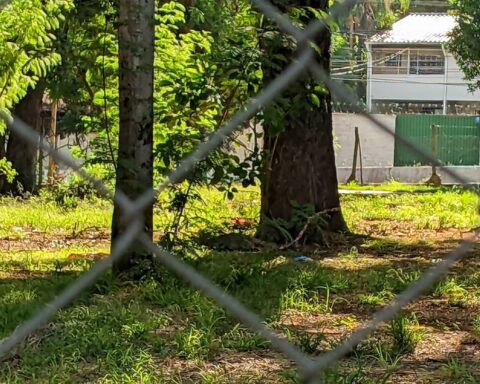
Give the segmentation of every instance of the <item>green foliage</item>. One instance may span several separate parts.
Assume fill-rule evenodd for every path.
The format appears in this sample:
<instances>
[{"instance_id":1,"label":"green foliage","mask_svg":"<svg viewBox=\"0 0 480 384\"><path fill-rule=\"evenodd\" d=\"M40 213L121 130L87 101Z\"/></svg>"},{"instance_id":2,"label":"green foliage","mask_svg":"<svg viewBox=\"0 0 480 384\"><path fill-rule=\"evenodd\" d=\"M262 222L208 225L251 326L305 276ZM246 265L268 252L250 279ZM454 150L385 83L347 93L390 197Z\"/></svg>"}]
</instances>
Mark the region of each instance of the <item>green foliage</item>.
<instances>
[{"instance_id":1,"label":"green foliage","mask_svg":"<svg viewBox=\"0 0 480 384\"><path fill-rule=\"evenodd\" d=\"M68 134L85 135L90 135L90 145L87 151L78 152L79 157L89 164L104 164L110 167L109 179L114 179L114 152L117 147L118 125L118 42L115 21L117 17L117 6L106 0L100 0L94 6L89 2L77 1L74 8L67 14L67 18L62 29L58 34L56 49L62 58L62 63L49 73L48 80L48 86L53 97L57 99L62 99L67 106L66 112L58 126L58 131Z\"/></svg>"},{"instance_id":2,"label":"green foliage","mask_svg":"<svg viewBox=\"0 0 480 384\"><path fill-rule=\"evenodd\" d=\"M453 305L462 306L468 302L472 299L471 294L453 277L450 277L437 284L434 290L435 294L445 298Z\"/></svg>"},{"instance_id":3,"label":"green foliage","mask_svg":"<svg viewBox=\"0 0 480 384\"><path fill-rule=\"evenodd\" d=\"M480 49L478 43L478 37L480 34L480 9L476 0L451 0L452 11L456 16L458 24L451 34L451 39L448 48L453 54L458 64L465 75L465 79L471 82L470 85L472 90L480 89L480 82L478 79L480 76Z\"/></svg>"},{"instance_id":4,"label":"green foliage","mask_svg":"<svg viewBox=\"0 0 480 384\"><path fill-rule=\"evenodd\" d=\"M12 0L0 13L0 110L6 113L26 95L28 88L33 88L40 78L45 78L50 70L61 61L60 55L53 49L56 38L54 34L64 19L64 14L72 5L72 0ZM2 119L0 126L0 133L2 133L5 126Z\"/></svg>"},{"instance_id":5,"label":"green foliage","mask_svg":"<svg viewBox=\"0 0 480 384\"><path fill-rule=\"evenodd\" d=\"M404 314L400 314L390 322L390 330L393 340L393 350L398 354L404 354L413 353L415 350L417 345L423 337L423 333L418 330L418 322L415 318L412 320Z\"/></svg>"},{"instance_id":6,"label":"green foliage","mask_svg":"<svg viewBox=\"0 0 480 384\"><path fill-rule=\"evenodd\" d=\"M0 12L0 114L0 136L4 136L6 125L4 119L10 116L10 111L26 94L29 89L34 88L38 81L45 78L50 70L60 63L61 58L54 48L56 37L55 32L64 20L64 13L71 8L73 0L11 0ZM6 176L6 180L11 183L15 176L15 172L8 161L4 158L0 158L0 175Z\"/></svg>"},{"instance_id":7,"label":"green foliage","mask_svg":"<svg viewBox=\"0 0 480 384\"><path fill-rule=\"evenodd\" d=\"M474 319L473 324L473 328L475 332L479 337L480 335L480 314L477 314Z\"/></svg>"},{"instance_id":8,"label":"green foliage","mask_svg":"<svg viewBox=\"0 0 480 384\"><path fill-rule=\"evenodd\" d=\"M10 162L8 162L6 158L0 158L0 176L4 175L8 183L12 183L15 178L16 174L15 170L12 167Z\"/></svg>"},{"instance_id":9,"label":"green foliage","mask_svg":"<svg viewBox=\"0 0 480 384\"><path fill-rule=\"evenodd\" d=\"M249 5L241 0L235 5L227 1L224 7L218 8L213 1L197 1L189 15L183 5L177 2L166 3L158 10L156 34L157 40L155 64L155 137L156 171L160 178L164 177L188 154L224 123L248 98L257 88L261 78L256 35L254 27L255 19ZM206 181L210 184L226 184L225 191L229 196L234 192L231 187L234 180L246 180L245 186L253 183L258 171L255 174L255 165L259 166L258 151L242 161L238 157L219 151L197 165L197 169L188 177L194 184ZM226 143L225 149L235 145L235 141Z\"/></svg>"},{"instance_id":10,"label":"green foliage","mask_svg":"<svg viewBox=\"0 0 480 384\"><path fill-rule=\"evenodd\" d=\"M308 354L317 354L321 349L322 344L324 344L326 340L326 336L320 332L316 333L302 332L294 329L292 330L288 328L284 331L286 335L288 340L295 344L304 352Z\"/></svg>"},{"instance_id":11,"label":"green foliage","mask_svg":"<svg viewBox=\"0 0 480 384\"><path fill-rule=\"evenodd\" d=\"M247 1L227 2L220 8L212 0L200 0L188 9L179 2L164 2L157 7L155 32L156 36L154 95L154 156L155 183L160 183L177 165L215 130L225 123L257 89L262 77L259 61L259 53L255 27L256 16ZM62 54L63 62L49 77L49 84L55 97L64 99L69 108L59 127L62 132L91 136L89 148L78 156L89 165L104 165L111 171L104 176L108 181L114 178L113 164L116 152L119 121L118 90L118 66L117 61L118 43L115 29L116 7L108 1L100 1L97 7L91 7L89 3L78 2L76 7L68 16L68 25L60 34L57 50ZM232 198L237 189L233 184L240 181L245 186L253 184L259 175L260 157L258 144L252 152L247 151L243 159L230 153L244 144L235 137L226 141L223 148L197 164L196 168L187 178L186 183L175 185L169 192L173 217L166 230L169 242L175 242L179 225L188 225L182 217L188 200L198 195L197 188L199 184L219 185L227 197ZM249 127L249 138L256 140L260 136L253 127Z\"/></svg>"},{"instance_id":12,"label":"green foliage","mask_svg":"<svg viewBox=\"0 0 480 384\"><path fill-rule=\"evenodd\" d=\"M448 383L476 384L480 378L476 370L475 365L466 364L458 359L453 357L451 357L440 369L446 374Z\"/></svg>"},{"instance_id":13,"label":"green foliage","mask_svg":"<svg viewBox=\"0 0 480 384\"><path fill-rule=\"evenodd\" d=\"M74 173L70 173L62 182L57 182L47 190L43 194L50 199L63 208L76 208L80 200L94 199L102 196L92 183L84 178ZM109 169L104 165L98 164L84 166L84 169L89 175L98 180L105 180L108 186L108 179Z\"/></svg>"},{"instance_id":14,"label":"green foliage","mask_svg":"<svg viewBox=\"0 0 480 384\"><path fill-rule=\"evenodd\" d=\"M302 239L298 239L303 242L310 237L318 237L318 233L322 231L327 225L326 214L321 214L315 213L314 207L310 205L302 205L292 201L292 217L289 221L279 218L275 219L263 218L265 225L261 227L264 232L262 236L270 241L280 243L290 243L294 241L296 237L302 234Z\"/></svg>"},{"instance_id":15,"label":"green foliage","mask_svg":"<svg viewBox=\"0 0 480 384\"><path fill-rule=\"evenodd\" d=\"M375 357L381 366L389 371L392 371L396 369L403 356L402 354L392 350L388 345L382 342L377 342L374 346Z\"/></svg>"}]
</instances>

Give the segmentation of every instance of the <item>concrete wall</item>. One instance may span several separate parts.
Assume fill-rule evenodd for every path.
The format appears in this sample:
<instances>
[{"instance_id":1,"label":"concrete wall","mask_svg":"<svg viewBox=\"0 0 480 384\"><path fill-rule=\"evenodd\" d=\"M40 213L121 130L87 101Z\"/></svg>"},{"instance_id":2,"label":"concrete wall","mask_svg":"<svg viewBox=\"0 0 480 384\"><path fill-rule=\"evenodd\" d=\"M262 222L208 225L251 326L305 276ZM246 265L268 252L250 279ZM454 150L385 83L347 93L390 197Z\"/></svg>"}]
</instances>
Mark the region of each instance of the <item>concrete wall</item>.
<instances>
[{"instance_id":1,"label":"concrete wall","mask_svg":"<svg viewBox=\"0 0 480 384\"><path fill-rule=\"evenodd\" d=\"M359 127L359 132L362 154L363 167L384 167L393 166L394 152L394 138L375 124L363 116L355 114L339 113L333 113L333 128L335 137L340 147L335 150L336 154L336 163L337 167L351 167L352 165L355 138L354 133L355 126ZM391 115L383 115L377 114L373 116L387 126L390 132L394 133L395 129L395 116Z\"/></svg>"},{"instance_id":2,"label":"concrete wall","mask_svg":"<svg viewBox=\"0 0 480 384\"><path fill-rule=\"evenodd\" d=\"M354 127L358 126L362 150L363 170L363 180L365 184L378 184L394 180L405 183L422 183L430 178L432 170L430 166L414 167L393 167L394 151L394 138L364 117L354 114L334 113L333 118L334 133L340 148L336 149L336 156L337 176L340 183L345 183L351 174L354 146ZM469 183L480 184L480 167L458 167L447 168L460 175ZM392 133L395 132L395 115L372 115L386 125ZM438 173L441 177L443 184L458 184L458 182L443 169L439 169ZM357 162L357 180L360 181L360 166Z\"/></svg>"}]
</instances>

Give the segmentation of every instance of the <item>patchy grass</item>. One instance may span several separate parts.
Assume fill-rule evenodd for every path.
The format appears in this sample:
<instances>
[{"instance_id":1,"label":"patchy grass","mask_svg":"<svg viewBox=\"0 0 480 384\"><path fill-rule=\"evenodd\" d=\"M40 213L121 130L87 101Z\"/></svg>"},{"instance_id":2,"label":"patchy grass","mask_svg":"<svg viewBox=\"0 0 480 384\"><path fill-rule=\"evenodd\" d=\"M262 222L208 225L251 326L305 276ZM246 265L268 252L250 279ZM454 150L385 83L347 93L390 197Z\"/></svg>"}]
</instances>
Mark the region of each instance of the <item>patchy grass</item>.
<instances>
[{"instance_id":1,"label":"patchy grass","mask_svg":"<svg viewBox=\"0 0 480 384\"><path fill-rule=\"evenodd\" d=\"M308 354L315 356L332 348L396 295L420 277L422 272L451 250L467 231L479 225L476 196L471 192L455 189L440 189L426 193L373 196L342 196L342 204L348 223L360 236L344 235L332 240L328 248L313 248L284 251L273 249L256 252L215 252L188 241L188 252L182 248L185 260L263 317L267 323ZM299 383L300 379L292 363L273 350L269 342L243 326L213 302L159 266L154 274L137 283L119 281L108 273L69 307L59 313L52 322L27 340L0 364L0 383L46 382L139 383ZM477 248L422 299L408 306L402 314L359 345L348 357L324 374L325 383L479 383L478 354L480 347L480 290L479 253ZM0 338L6 337L16 326L30 317L98 259L107 255L111 208L105 201L79 201L77 206L66 209L37 197L27 201L0 199ZM200 231L230 231L233 217L257 220L259 195L255 188L240 191L233 201L225 200L219 192L201 190L201 198L190 203L182 237L185 241ZM166 210L166 198L156 205L157 230L161 231L173 215ZM314 262L296 263L292 257L301 254L309 255Z\"/></svg>"}]
</instances>

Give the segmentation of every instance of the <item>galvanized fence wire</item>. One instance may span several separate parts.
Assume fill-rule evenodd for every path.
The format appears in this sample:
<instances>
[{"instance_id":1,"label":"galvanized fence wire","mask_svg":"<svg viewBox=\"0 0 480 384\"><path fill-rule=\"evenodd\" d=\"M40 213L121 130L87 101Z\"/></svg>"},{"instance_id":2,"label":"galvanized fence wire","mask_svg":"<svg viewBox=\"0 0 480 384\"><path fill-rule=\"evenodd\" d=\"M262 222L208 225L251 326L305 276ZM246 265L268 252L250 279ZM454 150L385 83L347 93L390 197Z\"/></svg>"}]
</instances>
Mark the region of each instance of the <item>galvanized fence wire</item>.
<instances>
[{"instance_id":1,"label":"galvanized fence wire","mask_svg":"<svg viewBox=\"0 0 480 384\"><path fill-rule=\"evenodd\" d=\"M0 117L7 122L10 129L18 133L32 145L40 148L93 184L101 195L114 200L132 220L130 227L113 245L110 256L98 262L68 287L39 313L16 328L10 336L0 342L0 361L4 358L26 338L40 329L60 310L68 305L99 279L135 240L140 241L160 262L194 287L214 300L243 323L269 340L274 348L296 363L305 383L322 383L322 372L344 356L373 332L384 322L392 319L407 304L420 296L445 274L452 265L472 249L478 235L478 231L463 241L458 248L424 274L389 305L375 314L367 325L357 330L336 347L314 359L304 353L296 346L267 326L261 318L192 267L171 253L154 244L142 229L141 213L144 207L152 203L157 195L170 185L176 183L192 170L198 162L220 147L224 140L267 105L291 83L308 70L328 87L333 95L353 108L356 112L365 116L380 129L393 136L412 151L436 165L460 184L466 185L468 181L451 169L443 167L442 163L405 138L398 136L379 120L358 107L357 98L341 83L331 79L328 72L315 61L316 53L309 44L312 39L327 29L330 22L348 13L359 0L346 0L333 8L331 14L313 22L303 30L295 26L290 19L266 0L251 0L254 6L279 25L281 29L295 38L302 49L296 60L255 98L253 99L226 124L214 133L180 164L156 190L148 192L135 201L131 201L122 191L113 192L100 181L90 176L70 155L60 152L47 143L39 140L39 135L19 119L10 117L0 111ZM0 12L8 1L0 1Z\"/></svg>"}]
</instances>

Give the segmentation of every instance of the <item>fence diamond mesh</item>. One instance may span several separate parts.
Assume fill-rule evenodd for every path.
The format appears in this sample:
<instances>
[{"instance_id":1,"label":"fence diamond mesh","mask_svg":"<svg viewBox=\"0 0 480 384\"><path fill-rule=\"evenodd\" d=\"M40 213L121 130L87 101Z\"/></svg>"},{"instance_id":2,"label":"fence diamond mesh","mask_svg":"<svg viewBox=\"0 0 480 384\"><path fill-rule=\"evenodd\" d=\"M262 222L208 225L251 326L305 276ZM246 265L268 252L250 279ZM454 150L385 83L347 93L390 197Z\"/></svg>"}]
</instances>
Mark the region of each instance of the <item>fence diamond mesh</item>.
<instances>
[{"instance_id":1,"label":"fence diamond mesh","mask_svg":"<svg viewBox=\"0 0 480 384\"><path fill-rule=\"evenodd\" d=\"M453 264L467 254L472 248L478 235L478 230L463 241L460 246L424 274L414 283L394 299L392 303L375 314L370 322L357 330L335 348L315 358L307 355L286 339L265 325L262 319L221 288L170 252L153 243L142 230L141 215L143 208L154 201L156 196L168 186L180 180L194 168L197 162L222 145L225 139L237 130L307 70L309 71L328 87L331 92L337 99L350 105L355 112L365 116L381 130L395 136L391 130L374 116L364 112L358 105L358 99L340 82L332 79L327 71L315 61L315 51L307 43L324 32L328 27L328 23L348 13L359 0L346 0L333 8L329 15L313 22L303 30L297 27L267 0L251 0L254 6L275 22L284 31L296 39L299 46L304 47L296 59L276 79L254 98L227 123L213 134L209 140L199 145L197 149L184 160L156 190L145 194L135 201L131 201L120 190L114 193L99 180L95 179L82 169L82 165L66 153L58 151L49 144L39 139L39 135L30 127L15 117L11 117L0 111L0 117L7 122L10 129L18 133L33 146L37 146L84 178L92 183L102 196L112 199L133 219L129 228L122 237L114 243L109 257L98 262L36 315L16 328L10 336L0 342L0 360L4 358L27 337L40 329L61 309L68 305L107 271L135 240L140 241L160 262L197 289L214 300L243 323L271 342L272 346L296 363L305 383L322 383L322 372L333 363L339 360L373 332L384 322L392 319L405 305L419 297L444 275ZM468 181L450 168L443 168L441 163L429 154L424 152L413 143L403 137L397 137L399 141L413 152L441 168L459 184L466 185ZM8 1L0 1L0 11L4 8Z\"/></svg>"}]
</instances>

